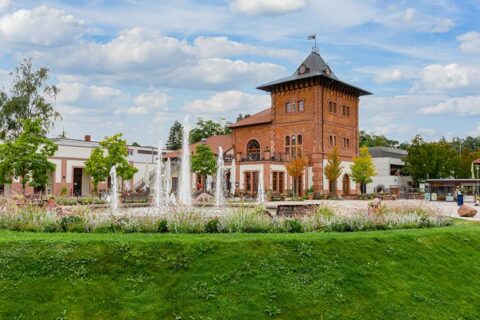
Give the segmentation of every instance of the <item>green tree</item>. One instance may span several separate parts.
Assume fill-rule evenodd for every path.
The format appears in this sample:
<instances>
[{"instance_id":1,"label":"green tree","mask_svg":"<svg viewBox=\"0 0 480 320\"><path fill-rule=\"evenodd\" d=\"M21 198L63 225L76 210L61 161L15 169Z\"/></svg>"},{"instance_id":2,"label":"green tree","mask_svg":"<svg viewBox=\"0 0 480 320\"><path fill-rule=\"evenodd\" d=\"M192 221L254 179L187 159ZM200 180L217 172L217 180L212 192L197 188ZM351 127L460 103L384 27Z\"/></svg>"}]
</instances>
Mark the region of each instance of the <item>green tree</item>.
<instances>
[{"instance_id":1,"label":"green tree","mask_svg":"<svg viewBox=\"0 0 480 320\"><path fill-rule=\"evenodd\" d=\"M191 130L189 138L191 143L195 143L200 141L204 138L207 138L212 136L230 134L231 130L229 126L232 123L226 122L224 118L220 118L220 122L216 122L212 120L205 120L201 118L198 118L197 123L195 128Z\"/></svg>"},{"instance_id":2,"label":"green tree","mask_svg":"<svg viewBox=\"0 0 480 320\"><path fill-rule=\"evenodd\" d=\"M56 86L47 84L49 70L45 68L41 68L36 71L32 70L32 59L25 59L20 66L15 69L11 74L14 78L12 87L10 93L0 92L0 139L19 137L22 127L22 120L29 119L39 119L42 137L46 134L55 121L61 115L54 109L54 103L58 90Z\"/></svg>"},{"instance_id":3,"label":"green tree","mask_svg":"<svg viewBox=\"0 0 480 320\"><path fill-rule=\"evenodd\" d=\"M369 152L367 147L362 147L359 151L359 156L354 158L353 163L351 166L351 176L353 181L361 184L361 193L366 193L366 184L371 183L372 181L372 177L376 175L375 166L374 166L371 154Z\"/></svg>"},{"instance_id":4,"label":"green tree","mask_svg":"<svg viewBox=\"0 0 480 320\"><path fill-rule=\"evenodd\" d=\"M45 137L41 119L37 118L35 119L26 119L21 121L22 127L21 132L17 138L9 138L0 145L0 184L11 183L13 177L19 177L22 187L22 192L25 193L27 183L34 188L45 187L49 181L48 175L55 170L55 164L47 160L54 155L58 148L56 144L51 140Z\"/></svg>"},{"instance_id":5,"label":"green tree","mask_svg":"<svg viewBox=\"0 0 480 320\"><path fill-rule=\"evenodd\" d=\"M341 165L341 160L339 156L337 147L334 147L331 153L327 154L327 160L328 158L327 164L324 169L324 173L326 177L329 181L330 187L330 192L333 196L337 194L337 178L341 175L343 167Z\"/></svg>"},{"instance_id":6,"label":"green tree","mask_svg":"<svg viewBox=\"0 0 480 320\"><path fill-rule=\"evenodd\" d=\"M126 140L122 139L122 134L118 133L110 137L107 137L99 143L101 145L94 149L85 164L85 172L93 177L94 190L97 191L98 184L99 182L108 180L109 174L112 167L116 166L116 174L124 180L130 180L138 170L128 162L128 149Z\"/></svg>"},{"instance_id":7,"label":"green tree","mask_svg":"<svg viewBox=\"0 0 480 320\"><path fill-rule=\"evenodd\" d=\"M403 171L411 176L415 182L419 182L428 178L434 179L455 177L459 158L455 149L447 142L443 139L437 142L425 142L421 136L416 135L407 149L408 153L404 160L405 164Z\"/></svg>"},{"instance_id":8,"label":"green tree","mask_svg":"<svg viewBox=\"0 0 480 320\"><path fill-rule=\"evenodd\" d=\"M395 140L391 140L387 138L383 135L369 134L364 131L360 131L359 139L360 141L359 142L361 147L374 147L378 146L391 147L395 148L399 146L399 142Z\"/></svg>"},{"instance_id":9,"label":"green tree","mask_svg":"<svg viewBox=\"0 0 480 320\"><path fill-rule=\"evenodd\" d=\"M178 121L175 121L173 125L171 127L169 133L168 139L166 143L166 148L170 150L177 150L181 148L182 146L183 132L183 128L182 124Z\"/></svg>"},{"instance_id":10,"label":"green tree","mask_svg":"<svg viewBox=\"0 0 480 320\"><path fill-rule=\"evenodd\" d=\"M194 172L203 176L213 175L217 169L217 166L215 156L211 149L208 145L200 144L196 147L195 153L191 156L191 168Z\"/></svg>"}]
</instances>

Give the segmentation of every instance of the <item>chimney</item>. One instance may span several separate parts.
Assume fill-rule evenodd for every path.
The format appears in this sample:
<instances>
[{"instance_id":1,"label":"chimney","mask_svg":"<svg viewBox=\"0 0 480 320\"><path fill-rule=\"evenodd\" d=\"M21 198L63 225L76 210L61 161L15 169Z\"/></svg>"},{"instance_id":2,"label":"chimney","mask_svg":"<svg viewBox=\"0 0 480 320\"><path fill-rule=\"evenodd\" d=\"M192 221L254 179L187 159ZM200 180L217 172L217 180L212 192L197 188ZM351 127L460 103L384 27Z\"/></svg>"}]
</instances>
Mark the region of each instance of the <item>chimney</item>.
<instances>
[{"instance_id":1,"label":"chimney","mask_svg":"<svg viewBox=\"0 0 480 320\"><path fill-rule=\"evenodd\" d=\"M91 135L85 135L84 138L85 141L87 142L91 142Z\"/></svg>"}]
</instances>

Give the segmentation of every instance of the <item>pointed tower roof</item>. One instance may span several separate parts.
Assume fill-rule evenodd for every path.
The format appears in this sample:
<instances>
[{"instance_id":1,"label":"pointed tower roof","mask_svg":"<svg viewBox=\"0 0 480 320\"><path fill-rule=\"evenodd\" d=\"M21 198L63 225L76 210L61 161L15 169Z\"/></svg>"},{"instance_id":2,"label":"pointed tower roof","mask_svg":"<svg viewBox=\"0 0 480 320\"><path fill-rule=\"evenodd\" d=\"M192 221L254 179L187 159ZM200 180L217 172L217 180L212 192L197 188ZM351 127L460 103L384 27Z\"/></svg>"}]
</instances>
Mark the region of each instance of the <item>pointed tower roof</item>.
<instances>
[{"instance_id":1,"label":"pointed tower roof","mask_svg":"<svg viewBox=\"0 0 480 320\"><path fill-rule=\"evenodd\" d=\"M282 84L291 83L299 80L313 78L320 78L326 80L330 83L334 83L350 89L359 95L370 95L371 93L358 87L349 84L338 79L338 78L317 51L312 51L306 59L302 63L291 76L267 83L256 88L258 89L270 92L274 90L278 85Z\"/></svg>"}]
</instances>

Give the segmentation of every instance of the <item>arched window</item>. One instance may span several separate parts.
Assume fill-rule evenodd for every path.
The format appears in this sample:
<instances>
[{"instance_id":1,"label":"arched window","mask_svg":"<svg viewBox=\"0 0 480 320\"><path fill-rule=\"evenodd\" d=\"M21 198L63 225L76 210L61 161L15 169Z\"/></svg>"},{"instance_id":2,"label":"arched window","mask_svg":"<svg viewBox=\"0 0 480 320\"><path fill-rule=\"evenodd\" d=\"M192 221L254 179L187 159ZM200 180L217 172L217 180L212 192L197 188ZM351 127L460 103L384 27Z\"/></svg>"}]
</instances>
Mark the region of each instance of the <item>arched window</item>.
<instances>
[{"instance_id":1,"label":"arched window","mask_svg":"<svg viewBox=\"0 0 480 320\"><path fill-rule=\"evenodd\" d=\"M260 145L258 141L256 140L250 140L247 145L247 159L251 161L256 161L260 160Z\"/></svg>"}]
</instances>

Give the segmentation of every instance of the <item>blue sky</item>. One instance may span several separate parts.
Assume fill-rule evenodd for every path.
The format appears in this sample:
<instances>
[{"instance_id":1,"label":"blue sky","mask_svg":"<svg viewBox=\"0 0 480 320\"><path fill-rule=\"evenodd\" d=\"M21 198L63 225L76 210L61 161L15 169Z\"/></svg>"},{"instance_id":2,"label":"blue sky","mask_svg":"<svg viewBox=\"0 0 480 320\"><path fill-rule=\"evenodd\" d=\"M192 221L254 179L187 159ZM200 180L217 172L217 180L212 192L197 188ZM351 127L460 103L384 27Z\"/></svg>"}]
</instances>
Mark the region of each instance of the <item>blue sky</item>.
<instances>
[{"instance_id":1,"label":"blue sky","mask_svg":"<svg viewBox=\"0 0 480 320\"><path fill-rule=\"evenodd\" d=\"M316 33L321 54L339 78L374 93L361 99L360 128L403 141L409 140L416 134L420 134L428 140L480 134L480 1L402 1L306 0L142 1L138 0L112 1L91 0L45 1L0 0L0 85L8 90L10 79L8 74L24 57L33 57L35 66L47 66L51 71L51 81L61 88L56 104L63 117L52 134L57 134L64 128L69 137L78 139L89 133L96 139L122 131L129 141L155 145L159 139L165 140L172 121L186 117L235 120L237 113L255 113L269 106L269 96L254 87L291 74L311 50L312 43L306 40L307 35Z\"/></svg>"}]
</instances>

